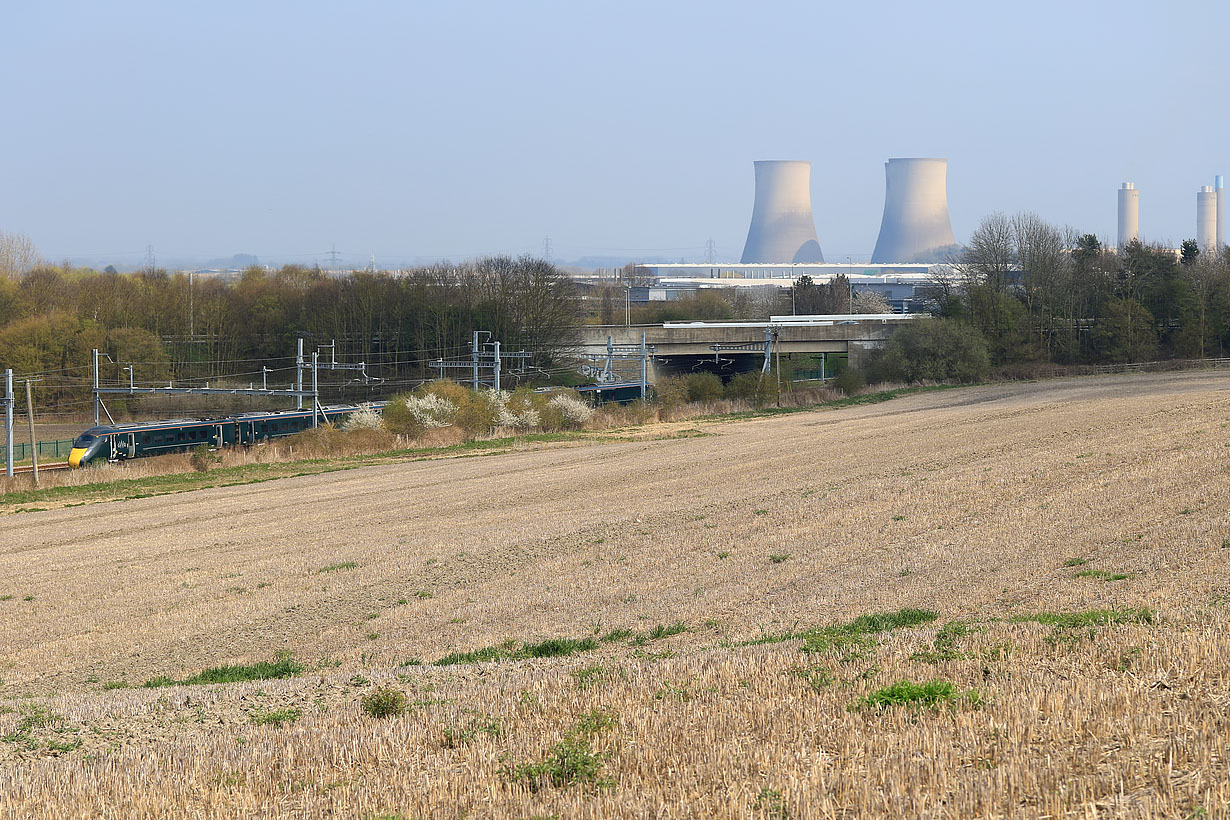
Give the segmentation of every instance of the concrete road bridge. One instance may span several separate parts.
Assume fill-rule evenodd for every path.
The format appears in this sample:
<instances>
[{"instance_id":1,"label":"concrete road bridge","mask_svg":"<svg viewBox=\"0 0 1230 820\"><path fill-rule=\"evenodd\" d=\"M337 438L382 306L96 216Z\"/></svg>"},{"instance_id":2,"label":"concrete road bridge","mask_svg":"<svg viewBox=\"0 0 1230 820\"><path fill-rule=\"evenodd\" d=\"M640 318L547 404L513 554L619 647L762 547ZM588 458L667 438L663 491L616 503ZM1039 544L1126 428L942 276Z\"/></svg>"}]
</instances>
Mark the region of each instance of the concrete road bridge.
<instances>
[{"instance_id":1,"label":"concrete road bridge","mask_svg":"<svg viewBox=\"0 0 1230 820\"><path fill-rule=\"evenodd\" d=\"M772 340L773 354L796 359L802 354L828 360L847 357L854 366L859 366L871 350L880 348L897 328L913 319L913 315L891 314L839 314L803 316L772 316L769 321L747 322L680 322L652 325L615 326L588 326L581 329L579 354L596 362L607 357L608 337L616 348L626 353L640 345L643 332L646 345L651 348L649 380L702 369L718 372L736 372L759 369L763 361L767 330ZM639 367L639 363L624 359L619 365L623 374Z\"/></svg>"}]
</instances>

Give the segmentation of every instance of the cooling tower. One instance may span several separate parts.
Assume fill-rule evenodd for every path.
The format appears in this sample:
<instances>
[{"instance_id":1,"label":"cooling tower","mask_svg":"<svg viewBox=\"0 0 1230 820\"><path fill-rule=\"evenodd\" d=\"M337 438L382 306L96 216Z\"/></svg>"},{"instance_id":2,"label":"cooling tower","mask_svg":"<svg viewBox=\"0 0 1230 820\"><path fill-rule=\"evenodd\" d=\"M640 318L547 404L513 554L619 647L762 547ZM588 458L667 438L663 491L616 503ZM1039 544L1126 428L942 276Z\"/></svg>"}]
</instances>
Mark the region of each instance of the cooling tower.
<instances>
[{"instance_id":1,"label":"cooling tower","mask_svg":"<svg viewBox=\"0 0 1230 820\"><path fill-rule=\"evenodd\" d=\"M941 261L956 243L949 218L946 189L946 158L891 158L885 163L886 181L885 204L880 232L871 260L874 264Z\"/></svg>"},{"instance_id":2,"label":"cooling tower","mask_svg":"<svg viewBox=\"0 0 1230 820\"><path fill-rule=\"evenodd\" d=\"M1197 194L1196 231L1196 241L1201 253L1215 248L1217 228L1217 195L1211 186L1203 186Z\"/></svg>"},{"instance_id":3,"label":"cooling tower","mask_svg":"<svg viewBox=\"0 0 1230 820\"><path fill-rule=\"evenodd\" d=\"M741 263L820 263L824 261L815 228L810 199L810 163L806 161L755 161L755 198L753 212Z\"/></svg>"},{"instance_id":4,"label":"cooling tower","mask_svg":"<svg viewBox=\"0 0 1230 820\"><path fill-rule=\"evenodd\" d=\"M1224 192L1224 183L1222 174L1215 177L1216 211L1216 226L1215 239L1218 252L1224 247L1223 220L1224 214L1223 206Z\"/></svg>"},{"instance_id":5,"label":"cooling tower","mask_svg":"<svg viewBox=\"0 0 1230 820\"><path fill-rule=\"evenodd\" d=\"M1123 248L1131 241L1139 238L1139 192L1131 182L1124 182L1118 192L1118 247Z\"/></svg>"}]
</instances>

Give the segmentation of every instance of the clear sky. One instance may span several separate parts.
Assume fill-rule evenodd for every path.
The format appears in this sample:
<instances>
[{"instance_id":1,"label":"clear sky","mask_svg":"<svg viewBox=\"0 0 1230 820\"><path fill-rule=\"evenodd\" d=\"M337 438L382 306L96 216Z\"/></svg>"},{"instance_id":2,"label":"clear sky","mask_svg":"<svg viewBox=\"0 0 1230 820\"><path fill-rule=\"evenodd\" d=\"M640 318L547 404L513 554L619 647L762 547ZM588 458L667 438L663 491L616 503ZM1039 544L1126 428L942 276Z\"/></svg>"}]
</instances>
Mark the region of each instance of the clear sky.
<instances>
[{"instance_id":1,"label":"clear sky","mask_svg":"<svg viewBox=\"0 0 1230 820\"><path fill-rule=\"evenodd\" d=\"M1129 179L1141 190L1141 231L1146 239L1176 242L1194 235L1195 191L1230 169L1226 44L1230 4L1218 1L844 2L604 1L396 2L166 2L12 2L0 14L0 229L28 234L46 256L140 261L149 243L161 259L252 253L267 259L313 262L335 243L350 261L540 252L548 235L556 258L604 255L700 259L711 237L722 259L738 259L751 215L755 159L810 159L813 203L820 243L830 262L870 256L883 207L883 160L896 155L949 158L949 200L955 234L963 241L987 211L1034 210L1050 221L1114 239L1116 187Z\"/></svg>"}]
</instances>

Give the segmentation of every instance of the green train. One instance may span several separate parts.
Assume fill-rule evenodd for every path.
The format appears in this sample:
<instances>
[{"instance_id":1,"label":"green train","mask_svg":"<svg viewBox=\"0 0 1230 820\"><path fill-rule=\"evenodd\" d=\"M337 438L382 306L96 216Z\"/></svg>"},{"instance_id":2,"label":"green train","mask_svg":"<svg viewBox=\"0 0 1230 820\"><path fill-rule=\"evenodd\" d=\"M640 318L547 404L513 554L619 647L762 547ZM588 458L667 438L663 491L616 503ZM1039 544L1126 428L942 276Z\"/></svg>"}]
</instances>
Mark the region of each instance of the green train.
<instances>
[{"instance_id":1,"label":"green train","mask_svg":"<svg viewBox=\"0 0 1230 820\"><path fill-rule=\"evenodd\" d=\"M250 445L297 433L313 427L313 410L289 410L285 411L247 413L216 419L174 419L96 426L85 431L75 439L68 462L73 468L100 461L114 461L186 451L201 445L213 448L235 445ZM317 411L317 418L335 424L341 423L350 415L361 410L384 408L385 401L365 404L324 406Z\"/></svg>"}]
</instances>

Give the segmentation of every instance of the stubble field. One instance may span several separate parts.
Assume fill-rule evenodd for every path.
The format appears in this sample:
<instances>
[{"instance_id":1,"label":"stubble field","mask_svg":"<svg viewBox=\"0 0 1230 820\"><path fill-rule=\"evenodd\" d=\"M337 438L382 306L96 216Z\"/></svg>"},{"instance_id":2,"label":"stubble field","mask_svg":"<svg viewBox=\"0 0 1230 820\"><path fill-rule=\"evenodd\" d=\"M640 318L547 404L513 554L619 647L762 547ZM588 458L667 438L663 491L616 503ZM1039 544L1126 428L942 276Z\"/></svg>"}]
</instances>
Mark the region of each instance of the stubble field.
<instances>
[{"instance_id":1,"label":"stubble field","mask_svg":"<svg viewBox=\"0 0 1230 820\"><path fill-rule=\"evenodd\" d=\"M1230 377L1169 374L1082 379L928 392L873 405L743 421L689 422L695 434L667 440L557 446L491 456L409 463L0 517L0 817L498 818L1217 817L1230 811ZM304 667L296 677L227 684L142 687L160 675L180 681L213 666L274 660L281 653ZM405 695L406 712L383 720L366 714L359 701L383 686ZM448 655L487 648L510 659L435 665Z\"/></svg>"}]
</instances>

